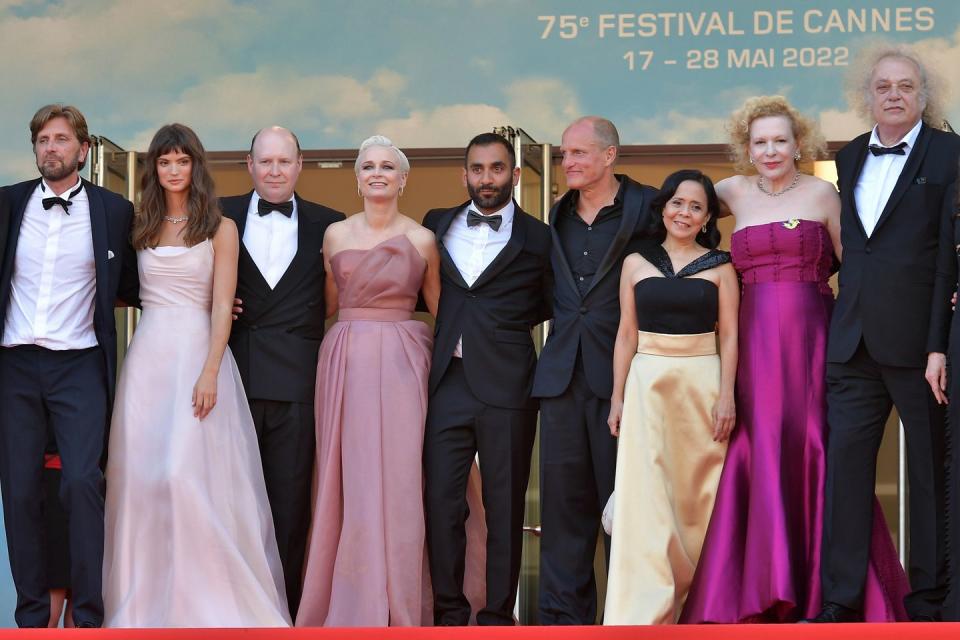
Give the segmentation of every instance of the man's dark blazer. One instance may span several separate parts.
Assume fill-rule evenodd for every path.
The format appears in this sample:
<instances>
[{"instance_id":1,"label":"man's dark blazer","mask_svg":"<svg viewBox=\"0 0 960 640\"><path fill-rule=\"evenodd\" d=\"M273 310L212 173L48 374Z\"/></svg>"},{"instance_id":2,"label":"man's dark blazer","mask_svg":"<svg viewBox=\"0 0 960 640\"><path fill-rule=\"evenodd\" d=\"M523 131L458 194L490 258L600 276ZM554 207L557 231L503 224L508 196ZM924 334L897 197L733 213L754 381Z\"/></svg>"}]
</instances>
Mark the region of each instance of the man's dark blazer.
<instances>
[{"instance_id":1,"label":"man's dark blazer","mask_svg":"<svg viewBox=\"0 0 960 640\"><path fill-rule=\"evenodd\" d=\"M653 228L653 215L650 205L658 190L617 174L619 180L626 181L620 227L605 255L585 295L581 296L556 229L558 215L568 210L573 193L569 192L551 208L550 225L553 239L552 262L556 280L553 304L554 316L547 341L541 353L532 394L541 398L558 396L566 390L571 380L579 349L582 354L583 366L590 389L600 398L610 398L613 384L612 375L613 349L620 318L619 283L623 259L650 239Z\"/></svg>"},{"instance_id":2,"label":"man's dark blazer","mask_svg":"<svg viewBox=\"0 0 960 640\"><path fill-rule=\"evenodd\" d=\"M516 206L511 235L506 245L472 285L468 286L443 244L443 239L456 215L471 203L467 202L450 209L435 209L426 214L422 224L436 234L441 258L441 292L435 330L435 340L429 382L430 394L434 392L451 362L458 338L462 335L463 364L467 381L473 395L487 405L510 409L529 408L536 358L531 329L551 316L552 274L550 259L551 239L548 227Z\"/></svg>"},{"instance_id":3,"label":"man's dark blazer","mask_svg":"<svg viewBox=\"0 0 960 640\"><path fill-rule=\"evenodd\" d=\"M240 240L237 295L242 301L243 311L233 324L229 344L239 369L248 398L253 399L313 404L318 351L324 334L326 311L324 295L325 274L322 247L324 232L331 223L345 219L344 214L296 196L298 231L297 253L274 289L270 288L242 241L249 205L253 193L222 198L220 202L223 213L237 224Z\"/></svg>"},{"instance_id":4,"label":"man's dark blazer","mask_svg":"<svg viewBox=\"0 0 960 640\"><path fill-rule=\"evenodd\" d=\"M139 280L137 271L136 254L131 246L132 204L121 196L82 180L89 202L92 240L94 251L96 282L94 313L94 332L105 357L108 395L112 405L116 375L117 341L114 309L117 298L132 306L139 306ZM20 229L27 202L40 182L39 178L5 187L10 209L10 220L5 254L0 279L0 337L2 337L10 295L10 288Z\"/></svg>"},{"instance_id":5,"label":"man's dark blazer","mask_svg":"<svg viewBox=\"0 0 960 640\"><path fill-rule=\"evenodd\" d=\"M957 177L960 136L932 128L924 123L897 182L870 237L866 236L856 208L855 188L868 152L869 132L863 134L842 148L836 157L841 204L841 236L843 255L839 276L839 292L831 323L827 355L828 363L845 363L853 356L862 338L871 357L881 365L900 367L925 367L927 350L945 352L946 348L936 329L931 331L931 306L935 277L943 197L948 187Z\"/></svg>"},{"instance_id":6,"label":"man's dark blazer","mask_svg":"<svg viewBox=\"0 0 960 640\"><path fill-rule=\"evenodd\" d=\"M8 199L4 188L0 188L0 273L1 275L5 263L6 247L10 224L10 208ZM1 323L6 318L0 318Z\"/></svg>"}]
</instances>

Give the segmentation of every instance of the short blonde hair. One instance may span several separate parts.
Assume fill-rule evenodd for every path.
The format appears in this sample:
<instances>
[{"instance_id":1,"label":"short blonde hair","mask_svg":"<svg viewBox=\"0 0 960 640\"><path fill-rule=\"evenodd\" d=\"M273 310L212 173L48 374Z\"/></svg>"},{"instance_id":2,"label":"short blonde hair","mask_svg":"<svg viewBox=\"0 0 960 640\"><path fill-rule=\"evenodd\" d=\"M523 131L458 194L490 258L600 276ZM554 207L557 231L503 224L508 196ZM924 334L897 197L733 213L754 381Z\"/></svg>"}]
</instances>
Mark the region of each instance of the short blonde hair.
<instances>
[{"instance_id":1,"label":"short blonde hair","mask_svg":"<svg viewBox=\"0 0 960 640\"><path fill-rule=\"evenodd\" d=\"M873 102L872 80L875 68L883 60L889 58L898 58L910 62L917 68L921 86L917 89L925 104L921 119L932 127L941 128L945 120L945 83L938 73L932 68L925 65L915 51L907 45L878 41L861 49L848 70L846 77L846 91L849 104L852 110L866 122L870 124L876 122L872 112Z\"/></svg>"},{"instance_id":2,"label":"short blonde hair","mask_svg":"<svg viewBox=\"0 0 960 640\"><path fill-rule=\"evenodd\" d=\"M405 154L387 137L382 135L376 134L365 139L360 145L355 163L355 174L359 174L361 164L365 151L372 147L380 147L388 149L395 153L399 167L402 173L409 173L410 169L410 164Z\"/></svg>"},{"instance_id":3,"label":"short blonde hair","mask_svg":"<svg viewBox=\"0 0 960 640\"><path fill-rule=\"evenodd\" d=\"M826 142L817 124L812 120L803 115L791 105L785 97L776 95L751 97L737 110L733 113L727 126L730 139L729 144L735 164L735 169L740 172L748 172L752 166L749 159L750 130L753 122L759 118L781 116L786 118L790 121L792 132L802 159L812 160L822 156L826 153Z\"/></svg>"}]
</instances>

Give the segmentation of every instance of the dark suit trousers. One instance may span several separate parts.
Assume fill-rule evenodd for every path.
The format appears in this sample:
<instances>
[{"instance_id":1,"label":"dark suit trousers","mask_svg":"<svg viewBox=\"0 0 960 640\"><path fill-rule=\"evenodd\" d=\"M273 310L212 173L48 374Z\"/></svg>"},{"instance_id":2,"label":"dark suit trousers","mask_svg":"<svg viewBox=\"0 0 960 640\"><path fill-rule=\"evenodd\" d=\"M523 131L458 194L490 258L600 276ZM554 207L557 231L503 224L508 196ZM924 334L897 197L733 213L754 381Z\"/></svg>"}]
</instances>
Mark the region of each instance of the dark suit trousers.
<instances>
[{"instance_id":1,"label":"dark suit trousers","mask_svg":"<svg viewBox=\"0 0 960 640\"><path fill-rule=\"evenodd\" d=\"M315 456L314 408L312 404L253 399L249 402L258 439L267 493L270 504L283 572L288 604L292 619L296 618L301 595L301 584L308 532L311 520L311 501L312 473Z\"/></svg>"},{"instance_id":2,"label":"dark suit trousers","mask_svg":"<svg viewBox=\"0 0 960 640\"><path fill-rule=\"evenodd\" d=\"M104 477L100 467L107 425L108 405L104 355L102 349L55 351L33 346L0 348L0 480L10 563L17 594L16 621L20 627L46 627L50 615L45 544L43 464L48 433L53 432L62 463L60 498L69 520L69 546L73 615L75 622L101 626L104 617L101 590L104 535Z\"/></svg>"},{"instance_id":3,"label":"dark suit trousers","mask_svg":"<svg viewBox=\"0 0 960 640\"><path fill-rule=\"evenodd\" d=\"M614 487L617 444L607 425L611 401L595 396L587 383L579 355L570 385L561 396L541 399L540 467L541 473L541 518L539 622L544 625L590 625L596 622L597 602L594 561L602 511ZM609 562L610 538L604 535L607 566Z\"/></svg>"},{"instance_id":4,"label":"dark suit trousers","mask_svg":"<svg viewBox=\"0 0 960 640\"><path fill-rule=\"evenodd\" d=\"M427 542L434 599L434 619L436 625L468 625L471 607L463 593L466 541L464 525L468 514L466 499L467 480L474 457L478 453L487 530L486 561L486 605L477 615L478 625L512 625L521 561L524 502L536 429L536 411L491 407L478 400L469 389L461 359L454 358L430 400L424 442L425 496Z\"/></svg>"},{"instance_id":5,"label":"dark suit trousers","mask_svg":"<svg viewBox=\"0 0 960 640\"><path fill-rule=\"evenodd\" d=\"M844 364L827 363L829 431L822 564L823 600L856 609L861 608L870 547L877 456L887 418L894 404L903 423L907 449L910 519L910 548L909 575L912 593L904 600L909 616L927 615L938 616L945 589L944 522L944 446L945 416L925 381L923 368L891 367L878 364L861 343L853 357Z\"/></svg>"}]
</instances>

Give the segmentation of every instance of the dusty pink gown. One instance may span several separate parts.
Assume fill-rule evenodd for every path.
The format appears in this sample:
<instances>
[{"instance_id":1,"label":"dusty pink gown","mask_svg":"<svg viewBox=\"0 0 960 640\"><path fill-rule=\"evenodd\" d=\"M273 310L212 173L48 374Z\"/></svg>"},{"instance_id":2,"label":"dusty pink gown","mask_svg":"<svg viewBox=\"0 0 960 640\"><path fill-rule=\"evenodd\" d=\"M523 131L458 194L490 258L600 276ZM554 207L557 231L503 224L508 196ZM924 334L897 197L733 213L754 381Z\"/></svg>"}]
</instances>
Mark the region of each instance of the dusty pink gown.
<instances>
[{"instance_id":1,"label":"dusty pink gown","mask_svg":"<svg viewBox=\"0 0 960 640\"><path fill-rule=\"evenodd\" d=\"M422 454L432 336L427 324L411 319L425 272L425 262L408 238L400 234L366 250L341 250L329 260L339 294L339 318L326 335L319 353L316 398L317 459L315 474L314 511L297 626L412 626L428 624L433 617L425 545ZM471 516L483 519L482 508L471 504ZM475 554L468 554L475 569L478 559Z\"/></svg>"}]
</instances>

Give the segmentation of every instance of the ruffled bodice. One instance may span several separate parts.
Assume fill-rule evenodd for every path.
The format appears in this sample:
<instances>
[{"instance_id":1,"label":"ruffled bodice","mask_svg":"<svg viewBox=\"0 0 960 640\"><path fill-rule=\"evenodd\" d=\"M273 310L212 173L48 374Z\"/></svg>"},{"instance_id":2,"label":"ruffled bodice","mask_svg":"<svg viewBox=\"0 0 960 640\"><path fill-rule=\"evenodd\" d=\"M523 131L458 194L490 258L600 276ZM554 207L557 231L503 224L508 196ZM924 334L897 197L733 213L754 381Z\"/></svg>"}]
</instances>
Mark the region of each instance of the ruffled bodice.
<instances>
[{"instance_id":1,"label":"ruffled bodice","mask_svg":"<svg viewBox=\"0 0 960 640\"><path fill-rule=\"evenodd\" d=\"M741 276L743 285L772 282L819 282L822 293L828 294L832 291L827 283L832 271L834 252L830 236L823 224L814 220L792 219L749 226L734 232L731 238L731 250L734 266Z\"/></svg>"}]
</instances>

